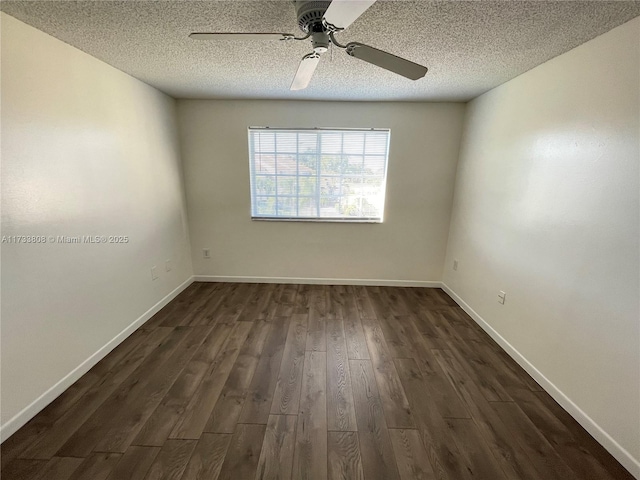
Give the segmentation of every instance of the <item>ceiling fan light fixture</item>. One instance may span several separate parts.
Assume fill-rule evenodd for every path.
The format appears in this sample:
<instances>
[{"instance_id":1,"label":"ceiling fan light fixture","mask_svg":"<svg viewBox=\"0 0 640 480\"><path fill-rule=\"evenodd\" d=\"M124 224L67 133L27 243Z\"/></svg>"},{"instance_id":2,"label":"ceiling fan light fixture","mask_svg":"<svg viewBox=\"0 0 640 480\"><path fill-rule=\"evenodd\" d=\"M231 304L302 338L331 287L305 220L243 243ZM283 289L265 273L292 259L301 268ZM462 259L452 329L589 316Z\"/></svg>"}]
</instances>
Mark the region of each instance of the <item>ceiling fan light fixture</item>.
<instances>
[{"instance_id":1,"label":"ceiling fan light fixture","mask_svg":"<svg viewBox=\"0 0 640 480\"><path fill-rule=\"evenodd\" d=\"M317 53L323 53L327 51L331 42L330 35L326 32L316 32L311 35L313 50Z\"/></svg>"}]
</instances>

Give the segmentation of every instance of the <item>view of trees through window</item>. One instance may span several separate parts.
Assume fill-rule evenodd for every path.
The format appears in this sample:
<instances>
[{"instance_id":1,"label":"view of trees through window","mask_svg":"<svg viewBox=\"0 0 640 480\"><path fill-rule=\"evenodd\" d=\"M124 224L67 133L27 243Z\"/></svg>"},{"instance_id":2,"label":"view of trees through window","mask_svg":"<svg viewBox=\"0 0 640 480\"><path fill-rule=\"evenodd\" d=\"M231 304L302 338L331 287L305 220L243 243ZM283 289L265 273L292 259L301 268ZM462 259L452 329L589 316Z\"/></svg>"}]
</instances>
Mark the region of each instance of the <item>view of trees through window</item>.
<instances>
[{"instance_id":1,"label":"view of trees through window","mask_svg":"<svg viewBox=\"0 0 640 480\"><path fill-rule=\"evenodd\" d=\"M386 130L309 130L249 128L249 142L251 177L252 214L254 218L320 219L381 221L384 208L384 198L390 131Z\"/></svg>"}]
</instances>

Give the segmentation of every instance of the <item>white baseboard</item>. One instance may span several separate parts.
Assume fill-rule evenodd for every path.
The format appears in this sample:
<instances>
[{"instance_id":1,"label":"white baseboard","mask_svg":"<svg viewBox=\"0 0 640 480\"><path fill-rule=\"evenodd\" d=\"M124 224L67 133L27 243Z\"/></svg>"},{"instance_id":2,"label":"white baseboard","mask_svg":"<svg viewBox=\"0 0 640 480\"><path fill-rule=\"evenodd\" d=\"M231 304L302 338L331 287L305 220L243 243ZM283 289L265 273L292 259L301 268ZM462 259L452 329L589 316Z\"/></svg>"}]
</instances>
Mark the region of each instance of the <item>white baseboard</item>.
<instances>
[{"instance_id":1,"label":"white baseboard","mask_svg":"<svg viewBox=\"0 0 640 480\"><path fill-rule=\"evenodd\" d=\"M34 401L0 427L0 439L2 443L54 400L122 342L193 282L193 276L188 279L163 298L128 326L102 347L55 384Z\"/></svg>"},{"instance_id":2,"label":"white baseboard","mask_svg":"<svg viewBox=\"0 0 640 480\"><path fill-rule=\"evenodd\" d=\"M640 461L636 459L614 439L553 383L548 379L514 347L449 287L442 281L442 289L452 297L461 308L478 323L481 328L490 336L530 375L538 382L545 391L551 395L554 399L634 476L640 480Z\"/></svg>"},{"instance_id":3,"label":"white baseboard","mask_svg":"<svg viewBox=\"0 0 640 480\"><path fill-rule=\"evenodd\" d=\"M194 275L194 281L201 282L218 282L241 283L269 283L294 284L344 285L383 286L412 287L439 288L443 284L439 281L394 280L378 279L355 279L333 278L309 278L287 277L260 277L238 276L226 276Z\"/></svg>"}]
</instances>

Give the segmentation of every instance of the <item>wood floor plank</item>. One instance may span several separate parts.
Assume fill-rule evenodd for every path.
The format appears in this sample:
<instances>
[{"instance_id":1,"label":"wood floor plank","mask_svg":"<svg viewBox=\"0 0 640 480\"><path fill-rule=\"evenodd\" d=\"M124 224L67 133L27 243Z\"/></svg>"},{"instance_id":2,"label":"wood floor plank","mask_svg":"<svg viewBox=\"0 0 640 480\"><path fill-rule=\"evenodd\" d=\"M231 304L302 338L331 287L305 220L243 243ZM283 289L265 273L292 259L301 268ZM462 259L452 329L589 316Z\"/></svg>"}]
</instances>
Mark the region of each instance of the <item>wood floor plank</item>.
<instances>
[{"instance_id":1,"label":"wood floor plank","mask_svg":"<svg viewBox=\"0 0 640 480\"><path fill-rule=\"evenodd\" d=\"M536 427L562 459L575 473L579 478L587 480L612 480L613 478L600 462L585 449L580 446L572 434L566 428L563 423L552 414L531 390L524 388L509 388L509 392L523 412Z\"/></svg>"},{"instance_id":2,"label":"wood floor plank","mask_svg":"<svg viewBox=\"0 0 640 480\"><path fill-rule=\"evenodd\" d=\"M298 415L293 467L293 478L301 480L327 479L327 424L326 401L326 353L318 351L307 351L304 360L304 368Z\"/></svg>"},{"instance_id":3,"label":"wood floor plank","mask_svg":"<svg viewBox=\"0 0 640 480\"><path fill-rule=\"evenodd\" d=\"M224 300L226 292L225 287L219 287L214 294L209 299L198 314L190 318L189 323L188 324L192 326L199 325L206 325L210 326L218 324L227 324L232 325L236 318L227 318L219 313L221 305Z\"/></svg>"},{"instance_id":4,"label":"wood floor plank","mask_svg":"<svg viewBox=\"0 0 640 480\"><path fill-rule=\"evenodd\" d=\"M251 479L255 478L265 434L266 425L258 425L238 424L236 431L233 436L218 478L220 480L226 480Z\"/></svg>"},{"instance_id":5,"label":"wood floor plank","mask_svg":"<svg viewBox=\"0 0 640 480\"><path fill-rule=\"evenodd\" d=\"M504 424L484 397L480 389L469 376L467 372L458 362L453 354L449 351L435 350L434 354L445 371L450 382L469 411L481 434L507 477L514 480L543 479L532 465L527 455L519 443L514 440L509 430Z\"/></svg>"},{"instance_id":6,"label":"wood floor plank","mask_svg":"<svg viewBox=\"0 0 640 480\"><path fill-rule=\"evenodd\" d=\"M580 446L574 436L566 427L545 405L531 388L526 372L519 371L511 365L516 362L506 362L502 360L497 350L487 343L473 342L475 351L479 353L494 374L495 378L502 384L510 396L533 423L570 468L581 478L588 479L610 479L614 478L598 460L590 454L588 450Z\"/></svg>"},{"instance_id":7,"label":"wood floor plank","mask_svg":"<svg viewBox=\"0 0 640 480\"><path fill-rule=\"evenodd\" d=\"M384 299L388 304L393 315L394 316L407 316L410 312L410 306L405 301L406 297L405 293L406 287L379 287Z\"/></svg>"},{"instance_id":8,"label":"wood floor plank","mask_svg":"<svg viewBox=\"0 0 640 480\"><path fill-rule=\"evenodd\" d=\"M311 285L308 289L308 294L306 307L308 308L308 331L306 341L306 350L315 351L326 351L326 327L327 311L328 307L327 302L327 287L320 285Z\"/></svg>"},{"instance_id":9,"label":"wood floor plank","mask_svg":"<svg viewBox=\"0 0 640 480\"><path fill-rule=\"evenodd\" d=\"M221 433L233 433L241 413L250 384L260 359L272 323L261 320L255 320L251 329L234 364L216 404L203 431Z\"/></svg>"},{"instance_id":10,"label":"wood floor plank","mask_svg":"<svg viewBox=\"0 0 640 480\"><path fill-rule=\"evenodd\" d=\"M497 480L502 480L506 479L505 475L497 463L493 455L488 446L480 434L477 426L472 419L463 419L451 418L445 420L460 451L465 460L468 470L474 478L489 478Z\"/></svg>"},{"instance_id":11,"label":"wood floor plank","mask_svg":"<svg viewBox=\"0 0 640 480\"><path fill-rule=\"evenodd\" d=\"M471 418L468 410L454 388L447 379L445 373L430 348L423 335L420 334L414 322L414 317L410 315L404 317L400 317L404 324L405 329L409 338L409 342L412 344L413 356L422 374L425 387L425 393L443 418Z\"/></svg>"},{"instance_id":12,"label":"wood floor plank","mask_svg":"<svg viewBox=\"0 0 640 480\"><path fill-rule=\"evenodd\" d=\"M356 432L329 432L328 433L328 480L365 480L362 465L358 435Z\"/></svg>"},{"instance_id":13,"label":"wood floor plank","mask_svg":"<svg viewBox=\"0 0 640 480\"><path fill-rule=\"evenodd\" d=\"M293 464L293 454L296 436L296 423L297 417L293 415L271 415L268 421L255 479L258 480L286 480L291 479L291 475Z\"/></svg>"},{"instance_id":14,"label":"wood floor plank","mask_svg":"<svg viewBox=\"0 0 640 480\"><path fill-rule=\"evenodd\" d=\"M406 318L409 312L404 303L403 297L398 294L393 288L368 287L367 291L376 312L376 316L383 331L386 343L393 358L415 358L415 352L410 336L405 327L407 325ZM399 316L403 320L398 320Z\"/></svg>"},{"instance_id":15,"label":"wood floor plank","mask_svg":"<svg viewBox=\"0 0 640 480\"><path fill-rule=\"evenodd\" d=\"M232 436L227 434L217 434L203 433L196 447L182 476L181 480L213 480L217 479L221 470Z\"/></svg>"},{"instance_id":16,"label":"wood floor plank","mask_svg":"<svg viewBox=\"0 0 640 480\"><path fill-rule=\"evenodd\" d=\"M468 321L468 317L461 308L450 308L441 310L441 314L448 322L456 332L459 337L465 340L476 342L482 341L486 334L474 321Z\"/></svg>"},{"instance_id":17,"label":"wood floor plank","mask_svg":"<svg viewBox=\"0 0 640 480\"><path fill-rule=\"evenodd\" d=\"M65 457L53 457L37 474L33 479L36 480L68 480L85 460L81 458ZM6 478L10 478L8 475Z\"/></svg>"},{"instance_id":18,"label":"wood floor plank","mask_svg":"<svg viewBox=\"0 0 640 480\"><path fill-rule=\"evenodd\" d=\"M141 348L142 343L152 334L147 330L138 330L132 334L90 370L17 432L2 443L0 447L0 456L2 468L9 462L25 452L27 448L42 440L51 430L56 422L68 411L72 408L79 408L79 403L90 389L107 377L110 371L114 368L136 349Z\"/></svg>"},{"instance_id":19,"label":"wood floor plank","mask_svg":"<svg viewBox=\"0 0 640 480\"><path fill-rule=\"evenodd\" d=\"M214 326L189 362L180 376L173 385L144 425L133 442L133 445L162 446L168 437L184 410L196 391L202 380L220 352L232 329L231 325L219 324Z\"/></svg>"},{"instance_id":20,"label":"wood floor plank","mask_svg":"<svg viewBox=\"0 0 640 480\"><path fill-rule=\"evenodd\" d=\"M387 345L381 328L377 319L373 318L363 318L362 321L374 371L387 423L390 428L415 428L415 426L410 407Z\"/></svg>"},{"instance_id":21,"label":"wood floor plank","mask_svg":"<svg viewBox=\"0 0 640 480\"><path fill-rule=\"evenodd\" d=\"M66 442L56 453L61 456L69 456L86 457L99 442L103 440L108 429L121 427L116 423L112 422L113 418L123 413L122 408L130 398L136 399L144 391L149 379L165 365L167 361L175 352L179 351L180 345L188 338L190 330L183 327L171 328L169 335L156 345L152 345L153 349L133 372L124 371L129 374L125 380L120 382L117 388L113 389L113 393L101 403L88 419ZM100 396L109 389L100 389L95 392ZM123 372L118 370L115 375L120 376Z\"/></svg>"},{"instance_id":22,"label":"wood floor plank","mask_svg":"<svg viewBox=\"0 0 640 480\"><path fill-rule=\"evenodd\" d=\"M244 310L247 306L247 302L257 287L257 284L238 283L234 284L224 284L228 285L228 289L224 295L222 295L222 301L215 313L215 315L225 318L227 322L234 322L238 320Z\"/></svg>"},{"instance_id":23,"label":"wood floor plank","mask_svg":"<svg viewBox=\"0 0 640 480\"><path fill-rule=\"evenodd\" d=\"M430 320L438 337L446 340L445 345L441 348L450 348L450 342L459 343L462 339L454 327L443 315L443 310L435 311Z\"/></svg>"},{"instance_id":24,"label":"wood floor plank","mask_svg":"<svg viewBox=\"0 0 640 480\"><path fill-rule=\"evenodd\" d=\"M251 322L238 322L234 326L219 354L198 387L172 431L169 438L198 439L203 431L243 345L252 326Z\"/></svg>"},{"instance_id":25,"label":"wood floor plank","mask_svg":"<svg viewBox=\"0 0 640 480\"><path fill-rule=\"evenodd\" d=\"M468 370L469 374L474 380L488 401L514 401L499 380L494 370L491 366L483 357L482 353L478 351L476 342L459 339L454 339L449 344L449 350L456 355L462 366Z\"/></svg>"},{"instance_id":26,"label":"wood floor plank","mask_svg":"<svg viewBox=\"0 0 640 480\"><path fill-rule=\"evenodd\" d=\"M144 480L180 480L188 462L197 444L196 440L184 440L169 439L165 443L151 465Z\"/></svg>"},{"instance_id":27,"label":"wood floor plank","mask_svg":"<svg viewBox=\"0 0 640 480\"><path fill-rule=\"evenodd\" d=\"M271 299L267 307L267 318L272 319L279 317L290 317L296 309L299 302L299 294L298 289L304 286L302 286L291 284L279 284L274 287ZM299 313L306 313L304 312L296 312Z\"/></svg>"},{"instance_id":28,"label":"wood floor plank","mask_svg":"<svg viewBox=\"0 0 640 480\"><path fill-rule=\"evenodd\" d=\"M377 479L386 480L399 479L399 474L393 454L392 446L383 411L383 407L370 360L350 360L350 365L361 454L363 469L366 480L373 480Z\"/></svg>"},{"instance_id":29,"label":"wood floor plank","mask_svg":"<svg viewBox=\"0 0 640 480\"><path fill-rule=\"evenodd\" d=\"M185 304L189 301L190 298L198 295L203 284L199 282L194 282L179 294L170 302L165 306L143 325L143 329L152 329L163 325L164 321L175 312L183 309Z\"/></svg>"},{"instance_id":30,"label":"wood floor plank","mask_svg":"<svg viewBox=\"0 0 640 480\"><path fill-rule=\"evenodd\" d=\"M425 311L417 314L412 314L415 323L430 349L444 349L448 348L446 341L446 337L442 337L440 332L436 329L437 317L438 313L434 312Z\"/></svg>"},{"instance_id":31,"label":"wood floor plank","mask_svg":"<svg viewBox=\"0 0 640 480\"><path fill-rule=\"evenodd\" d=\"M212 325L212 312L215 312L225 297L224 284L209 283L204 286L200 293L201 301L192 305L189 309L185 311L180 321L179 325L187 325L191 326L204 325Z\"/></svg>"},{"instance_id":32,"label":"wood floor plank","mask_svg":"<svg viewBox=\"0 0 640 480\"><path fill-rule=\"evenodd\" d=\"M501 420L512 433L513 440L519 442L535 468L540 474L541 478L560 478L570 480L579 478L560 457L538 430L533 423L529 420L516 403L512 402L493 402L491 404Z\"/></svg>"},{"instance_id":33,"label":"wood floor plank","mask_svg":"<svg viewBox=\"0 0 640 480\"><path fill-rule=\"evenodd\" d=\"M392 316L384 317L378 315L379 324L383 332L386 343L390 353L393 358L416 358L417 353L414 347L414 343L408 331L411 324L409 316L405 315L400 317Z\"/></svg>"},{"instance_id":34,"label":"wood floor plank","mask_svg":"<svg viewBox=\"0 0 640 480\"><path fill-rule=\"evenodd\" d=\"M524 377L509 366L507 362L502 361L494 349L485 342L473 341L466 340L463 345L471 344L476 354L480 357L487 367L491 369L492 374L495 378L507 392L510 398L504 398L503 401L515 400L511 393L513 390L526 390L531 391L528 383Z\"/></svg>"},{"instance_id":35,"label":"wood floor plank","mask_svg":"<svg viewBox=\"0 0 640 480\"><path fill-rule=\"evenodd\" d=\"M391 441L396 459L401 480L434 480L436 477L430 464L419 434L417 430L409 429L390 429Z\"/></svg>"},{"instance_id":36,"label":"wood floor plank","mask_svg":"<svg viewBox=\"0 0 640 480\"><path fill-rule=\"evenodd\" d=\"M245 305L237 319L239 321L247 321L264 320L268 318L269 314L269 304L275 289L275 284L255 284L251 291L247 293L245 300Z\"/></svg>"},{"instance_id":37,"label":"wood floor plank","mask_svg":"<svg viewBox=\"0 0 640 480\"><path fill-rule=\"evenodd\" d=\"M160 368L148 378L143 389L132 388L129 392L129 400L125 406L120 406L120 410L111 420L112 425L104 434L94 447L95 451L125 452L174 383L211 331L212 327L198 326L189 329L187 337Z\"/></svg>"},{"instance_id":38,"label":"wood floor plank","mask_svg":"<svg viewBox=\"0 0 640 480\"><path fill-rule=\"evenodd\" d=\"M411 309L413 302L407 301L410 297L415 302L420 305L421 309L436 312L442 309L442 305L440 305L438 301L435 300L431 291L433 289L423 288L408 288L404 290L405 294L405 304Z\"/></svg>"},{"instance_id":39,"label":"wood floor plank","mask_svg":"<svg viewBox=\"0 0 640 480\"><path fill-rule=\"evenodd\" d=\"M152 447L130 446L120 459L109 476L107 480L144 480L145 477L151 466L160 452L160 447Z\"/></svg>"},{"instance_id":40,"label":"wood floor plank","mask_svg":"<svg viewBox=\"0 0 640 480\"><path fill-rule=\"evenodd\" d=\"M99 452L90 454L74 472L70 478L70 480L106 480L121 458L123 454Z\"/></svg>"},{"instance_id":41,"label":"wood floor plank","mask_svg":"<svg viewBox=\"0 0 640 480\"><path fill-rule=\"evenodd\" d=\"M306 284L302 284L297 287L292 303L288 301L285 303L291 303L297 307L301 307L308 308L310 301L310 294L312 291L316 291L319 287L322 288L322 286ZM279 290L284 293L282 289L284 285L278 287L277 291Z\"/></svg>"},{"instance_id":42,"label":"wood floor plank","mask_svg":"<svg viewBox=\"0 0 640 480\"><path fill-rule=\"evenodd\" d=\"M48 460L30 459L22 459L18 458L11 461L2 469L1 476L2 479L20 480L30 480L36 477L41 470L46 467Z\"/></svg>"},{"instance_id":43,"label":"wood floor plank","mask_svg":"<svg viewBox=\"0 0 640 480\"><path fill-rule=\"evenodd\" d=\"M303 366L305 355L305 346L307 339L308 316L305 314L294 314L291 318L289 329L274 393L270 413L275 415L282 414L296 414L298 410L303 372Z\"/></svg>"},{"instance_id":44,"label":"wood floor plank","mask_svg":"<svg viewBox=\"0 0 640 480\"><path fill-rule=\"evenodd\" d=\"M394 315L391 305L387 302L383 292L385 291L384 287L367 286L363 287L364 294L368 299L374 313L373 317L380 319L384 317L389 317Z\"/></svg>"},{"instance_id":45,"label":"wood floor plank","mask_svg":"<svg viewBox=\"0 0 640 480\"><path fill-rule=\"evenodd\" d=\"M329 285L324 286L325 292L325 304L326 306L325 315L327 319L342 319L344 314L345 292L343 286Z\"/></svg>"},{"instance_id":46,"label":"wood floor plank","mask_svg":"<svg viewBox=\"0 0 640 480\"><path fill-rule=\"evenodd\" d=\"M566 411L546 392L534 392L539 401L553 414L555 418L563 424L572 435L581 449L587 454L592 456L603 466L610 476L618 480L633 480L634 478L619 462L596 441L593 437L572 418L570 414Z\"/></svg>"},{"instance_id":47,"label":"wood floor plank","mask_svg":"<svg viewBox=\"0 0 640 480\"><path fill-rule=\"evenodd\" d=\"M531 391L538 392L544 392L544 389L506 352L492 339L488 338L487 342L490 348L496 352L498 357L506 367L514 371L517 376L526 384Z\"/></svg>"},{"instance_id":48,"label":"wood floor plank","mask_svg":"<svg viewBox=\"0 0 640 480\"><path fill-rule=\"evenodd\" d=\"M239 419L239 423L253 423L266 424L270 413L273 396L275 390L289 328L290 321L289 317L277 317L272 320L272 325L264 348L250 384Z\"/></svg>"},{"instance_id":49,"label":"wood floor plank","mask_svg":"<svg viewBox=\"0 0 640 480\"><path fill-rule=\"evenodd\" d=\"M424 336L429 348L447 348L446 344L440 334L436 327L436 316L442 310L435 310L433 303L426 295L419 293L426 289L410 288L406 288L401 291L409 316L411 316L420 333Z\"/></svg>"},{"instance_id":50,"label":"wood floor plank","mask_svg":"<svg viewBox=\"0 0 640 480\"><path fill-rule=\"evenodd\" d=\"M359 316L357 307L353 293L350 286L346 285L333 285L327 286L328 302L329 308L327 313L335 318L343 318L351 316Z\"/></svg>"},{"instance_id":51,"label":"wood floor plank","mask_svg":"<svg viewBox=\"0 0 640 480\"><path fill-rule=\"evenodd\" d=\"M360 317L349 317L344 319L344 326L347 343L348 355L348 359L356 359L369 360L370 356Z\"/></svg>"},{"instance_id":52,"label":"wood floor plank","mask_svg":"<svg viewBox=\"0 0 640 480\"><path fill-rule=\"evenodd\" d=\"M356 304L354 291L352 287L348 288L348 300L344 301L343 321L349 359L368 359L370 358L365 336L361 323L359 311Z\"/></svg>"},{"instance_id":53,"label":"wood floor plank","mask_svg":"<svg viewBox=\"0 0 640 480\"><path fill-rule=\"evenodd\" d=\"M120 398L126 398L125 392L129 387L123 384L129 385L139 375L147 375L152 372L156 363L160 361L161 356L172 348L175 343L176 339L171 337L172 328L158 327L150 332L143 342L112 369L98 382L89 389L75 405L61 416L46 433L39 437L21 456L28 458L49 459L58 452L58 456L80 456L84 455L73 455L75 449L71 446L67 455L60 449L74 436L79 437L78 444L82 445L82 437L92 435L98 438L100 434L101 423L97 422L93 431L94 425L88 423L100 406L116 392L121 392Z\"/></svg>"},{"instance_id":54,"label":"wood floor plank","mask_svg":"<svg viewBox=\"0 0 640 480\"><path fill-rule=\"evenodd\" d=\"M297 301L298 291L303 286L294 284L280 284L277 289L278 294L276 296L278 303L284 305L295 305Z\"/></svg>"},{"instance_id":55,"label":"wood floor plank","mask_svg":"<svg viewBox=\"0 0 640 480\"><path fill-rule=\"evenodd\" d=\"M17 432L3 442L0 446L0 470L4 470L7 465L12 462L26 450L50 431L54 422L59 419L59 416L53 415L49 417L41 411L42 417L39 414L33 418Z\"/></svg>"},{"instance_id":56,"label":"wood floor plank","mask_svg":"<svg viewBox=\"0 0 640 480\"><path fill-rule=\"evenodd\" d=\"M457 305L453 299L440 288L427 288L429 289L424 289L424 293L433 300L434 304L434 308L443 307L441 308L452 307L457 307Z\"/></svg>"},{"instance_id":57,"label":"wood floor plank","mask_svg":"<svg viewBox=\"0 0 640 480\"><path fill-rule=\"evenodd\" d=\"M353 292L355 296L356 305L359 312L361 318L377 318L373 306L371 302L365 286L353 286Z\"/></svg>"},{"instance_id":58,"label":"wood floor plank","mask_svg":"<svg viewBox=\"0 0 640 480\"><path fill-rule=\"evenodd\" d=\"M431 465L437 478L455 480L473 478L469 475L468 469L446 422L436 409L426 400L424 393L426 389L423 376L415 360L411 359L396 359L395 362L397 366L399 375L411 404L419 433L426 450Z\"/></svg>"},{"instance_id":59,"label":"wood floor plank","mask_svg":"<svg viewBox=\"0 0 640 480\"><path fill-rule=\"evenodd\" d=\"M357 429L347 350L342 320L338 318L328 318L327 323L327 417L328 431L356 431Z\"/></svg>"},{"instance_id":60,"label":"wood floor plank","mask_svg":"<svg viewBox=\"0 0 640 480\"><path fill-rule=\"evenodd\" d=\"M201 282L195 284L191 295L183 297L174 305L172 310L168 312L161 325L168 327L173 327L187 325L189 321L188 317L198 310L206 303L209 298L209 293L213 290L219 287L219 285Z\"/></svg>"}]
</instances>

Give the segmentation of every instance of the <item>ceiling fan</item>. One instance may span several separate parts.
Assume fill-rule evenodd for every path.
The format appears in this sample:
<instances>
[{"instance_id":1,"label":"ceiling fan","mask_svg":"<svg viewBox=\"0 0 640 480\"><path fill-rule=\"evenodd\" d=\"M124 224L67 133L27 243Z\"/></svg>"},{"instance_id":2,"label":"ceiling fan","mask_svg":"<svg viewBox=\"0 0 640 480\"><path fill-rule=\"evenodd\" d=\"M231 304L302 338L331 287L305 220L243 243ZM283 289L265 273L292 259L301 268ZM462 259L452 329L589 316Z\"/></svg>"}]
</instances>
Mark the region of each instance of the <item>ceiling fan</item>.
<instances>
[{"instance_id":1,"label":"ceiling fan","mask_svg":"<svg viewBox=\"0 0 640 480\"><path fill-rule=\"evenodd\" d=\"M425 76L428 68L397 56L358 42L352 42L342 45L335 39L335 34L344 30L365 12L377 0L293 0L296 10L298 24L305 36L297 37L288 33L240 33L196 32L189 34L190 38L200 40L223 39L298 41L311 38L313 52L305 55L302 59L290 88L292 90L302 90L308 86L321 58L321 54L325 53L331 44L342 49L349 55L413 80L417 80Z\"/></svg>"}]
</instances>

